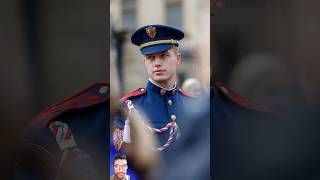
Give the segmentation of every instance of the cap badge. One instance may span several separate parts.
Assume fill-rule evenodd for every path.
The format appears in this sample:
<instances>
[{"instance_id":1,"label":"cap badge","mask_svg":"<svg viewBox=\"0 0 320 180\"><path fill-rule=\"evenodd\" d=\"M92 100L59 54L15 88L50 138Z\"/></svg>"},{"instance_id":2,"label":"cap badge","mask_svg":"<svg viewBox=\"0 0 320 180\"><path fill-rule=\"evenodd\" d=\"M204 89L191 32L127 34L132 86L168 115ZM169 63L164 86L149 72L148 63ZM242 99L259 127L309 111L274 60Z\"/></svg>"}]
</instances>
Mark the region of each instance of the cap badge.
<instances>
[{"instance_id":1,"label":"cap badge","mask_svg":"<svg viewBox=\"0 0 320 180\"><path fill-rule=\"evenodd\" d=\"M146 28L145 27L146 33L149 37L153 39L154 37L155 39L156 33L156 27L150 26Z\"/></svg>"}]
</instances>

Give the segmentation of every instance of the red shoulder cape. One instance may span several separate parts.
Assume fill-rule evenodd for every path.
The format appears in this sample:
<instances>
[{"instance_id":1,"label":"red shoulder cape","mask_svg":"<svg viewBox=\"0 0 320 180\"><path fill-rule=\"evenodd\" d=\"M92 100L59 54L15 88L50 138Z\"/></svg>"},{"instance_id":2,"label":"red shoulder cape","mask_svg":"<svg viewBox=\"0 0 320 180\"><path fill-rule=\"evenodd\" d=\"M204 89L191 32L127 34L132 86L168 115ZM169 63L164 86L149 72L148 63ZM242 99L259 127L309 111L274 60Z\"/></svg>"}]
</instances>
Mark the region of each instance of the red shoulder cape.
<instances>
[{"instance_id":1,"label":"red shoulder cape","mask_svg":"<svg viewBox=\"0 0 320 180\"><path fill-rule=\"evenodd\" d=\"M88 87L80 91L72 96L50 106L41 112L32 119L32 124L37 124L43 127L47 127L51 121L60 115L66 112L82 109L93 106L103 103L107 102L110 98L109 90L111 86L107 83L95 83L93 84L92 84Z\"/></svg>"},{"instance_id":2,"label":"red shoulder cape","mask_svg":"<svg viewBox=\"0 0 320 180\"><path fill-rule=\"evenodd\" d=\"M221 82L215 82L216 87L218 92L221 94L231 102L236 105L241 107L258 111L264 112L268 112L269 111L265 108L261 106L254 103L248 99L241 96L233 92L229 89Z\"/></svg>"},{"instance_id":3,"label":"red shoulder cape","mask_svg":"<svg viewBox=\"0 0 320 180\"><path fill-rule=\"evenodd\" d=\"M139 96L146 93L147 92L146 88L139 88L135 90L131 92L130 92L121 98L120 101L122 103L126 101L127 100L132 97Z\"/></svg>"}]
</instances>

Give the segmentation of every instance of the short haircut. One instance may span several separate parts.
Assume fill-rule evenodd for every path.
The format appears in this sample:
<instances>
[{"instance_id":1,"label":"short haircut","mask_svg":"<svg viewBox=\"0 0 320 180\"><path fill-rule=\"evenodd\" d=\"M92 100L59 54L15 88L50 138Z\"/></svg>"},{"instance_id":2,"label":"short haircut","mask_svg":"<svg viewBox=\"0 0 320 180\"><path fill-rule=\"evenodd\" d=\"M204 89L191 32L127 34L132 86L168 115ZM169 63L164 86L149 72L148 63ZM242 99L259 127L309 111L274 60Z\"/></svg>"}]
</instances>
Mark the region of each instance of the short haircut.
<instances>
[{"instance_id":1,"label":"short haircut","mask_svg":"<svg viewBox=\"0 0 320 180\"><path fill-rule=\"evenodd\" d=\"M175 45L175 46L172 47L172 49L174 49L176 53L180 53L179 47Z\"/></svg>"},{"instance_id":2,"label":"short haircut","mask_svg":"<svg viewBox=\"0 0 320 180\"><path fill-rule=\"evenodd\" d=\"M120 159L127 160L127 158L125 154L118 154L114 157L113 164L114 164L116 160Z\"/></svg>"}]
</instances>

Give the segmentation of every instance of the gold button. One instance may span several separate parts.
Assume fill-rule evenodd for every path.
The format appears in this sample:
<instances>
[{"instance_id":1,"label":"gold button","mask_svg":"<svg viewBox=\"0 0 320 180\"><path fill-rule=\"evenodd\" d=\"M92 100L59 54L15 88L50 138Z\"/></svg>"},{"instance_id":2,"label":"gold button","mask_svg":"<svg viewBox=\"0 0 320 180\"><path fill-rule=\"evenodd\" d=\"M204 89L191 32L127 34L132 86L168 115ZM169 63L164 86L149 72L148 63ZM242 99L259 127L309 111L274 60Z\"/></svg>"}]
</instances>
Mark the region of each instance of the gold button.
<instances>
[{"instance_id":1,"label":"gold button","mask_svg":"<svg viewBox=\"0 0 320 180\"><path fill-rule=\"evenodd\" d=\"M172 100L169 99L168 101L168 105L171 106L173 104Z\"/></svg>"},{"instance_id":2,"label":"gold button","mask_svg":"<svg viewBox=\"0 0 320 180\"><path fill-rule=\"evenodd\" d=\"M109 90L110 89L106 86L104 86L100 88L99 91L100 94L106 94Z\"/></svg>"},{"instance_id":3,"label":"gold button","mask_svg":"<svg viewBox=\"0 0 320 180\"><path fill-rule=\"evenodd\" d=\"M176 120L176 116L175 115L171 115L171 120L175 121Z\"/></svg>"}]
</instances>

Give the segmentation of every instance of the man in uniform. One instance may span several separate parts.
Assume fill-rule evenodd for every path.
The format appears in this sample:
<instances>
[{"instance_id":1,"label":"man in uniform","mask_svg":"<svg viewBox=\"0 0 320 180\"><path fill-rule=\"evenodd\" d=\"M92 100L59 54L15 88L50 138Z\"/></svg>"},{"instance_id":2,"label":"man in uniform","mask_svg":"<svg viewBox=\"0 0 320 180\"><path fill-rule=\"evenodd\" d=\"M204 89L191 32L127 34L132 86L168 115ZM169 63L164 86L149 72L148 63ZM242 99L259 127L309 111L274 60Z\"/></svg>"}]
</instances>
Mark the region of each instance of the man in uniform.
<instances>
[{"instance_id":1,"label":"man in uniform","mask_svg":"<svg viewBox=\"0 0 320 180\"><path fill-rule=\"evenodd\" d=\"M159 146L153 148L156 150L163 151L173 144L176 138L183 134L183 129L180 133L179 124L184 123L186 108L189 102L192 98L186 93L177 87L177 68L183 59L177 48L179 45L179 41L184 37L184 33L180 30L175 28L163 25L148 25L138 29L131 37L131 42L135 45L139 46L142 54L144 57L144 63L149 79L145 88L139 88L136 90L129 93L120 99L121 108L128 112L135 111L145 116L150 122L141 122L141 125L146 127L152 132L157 134ZM115 148L120 149L123 143L131 143L130 130L130 123L128 119L119 116L115 121L114 138Z\"/></svg>"}]
</instances>

